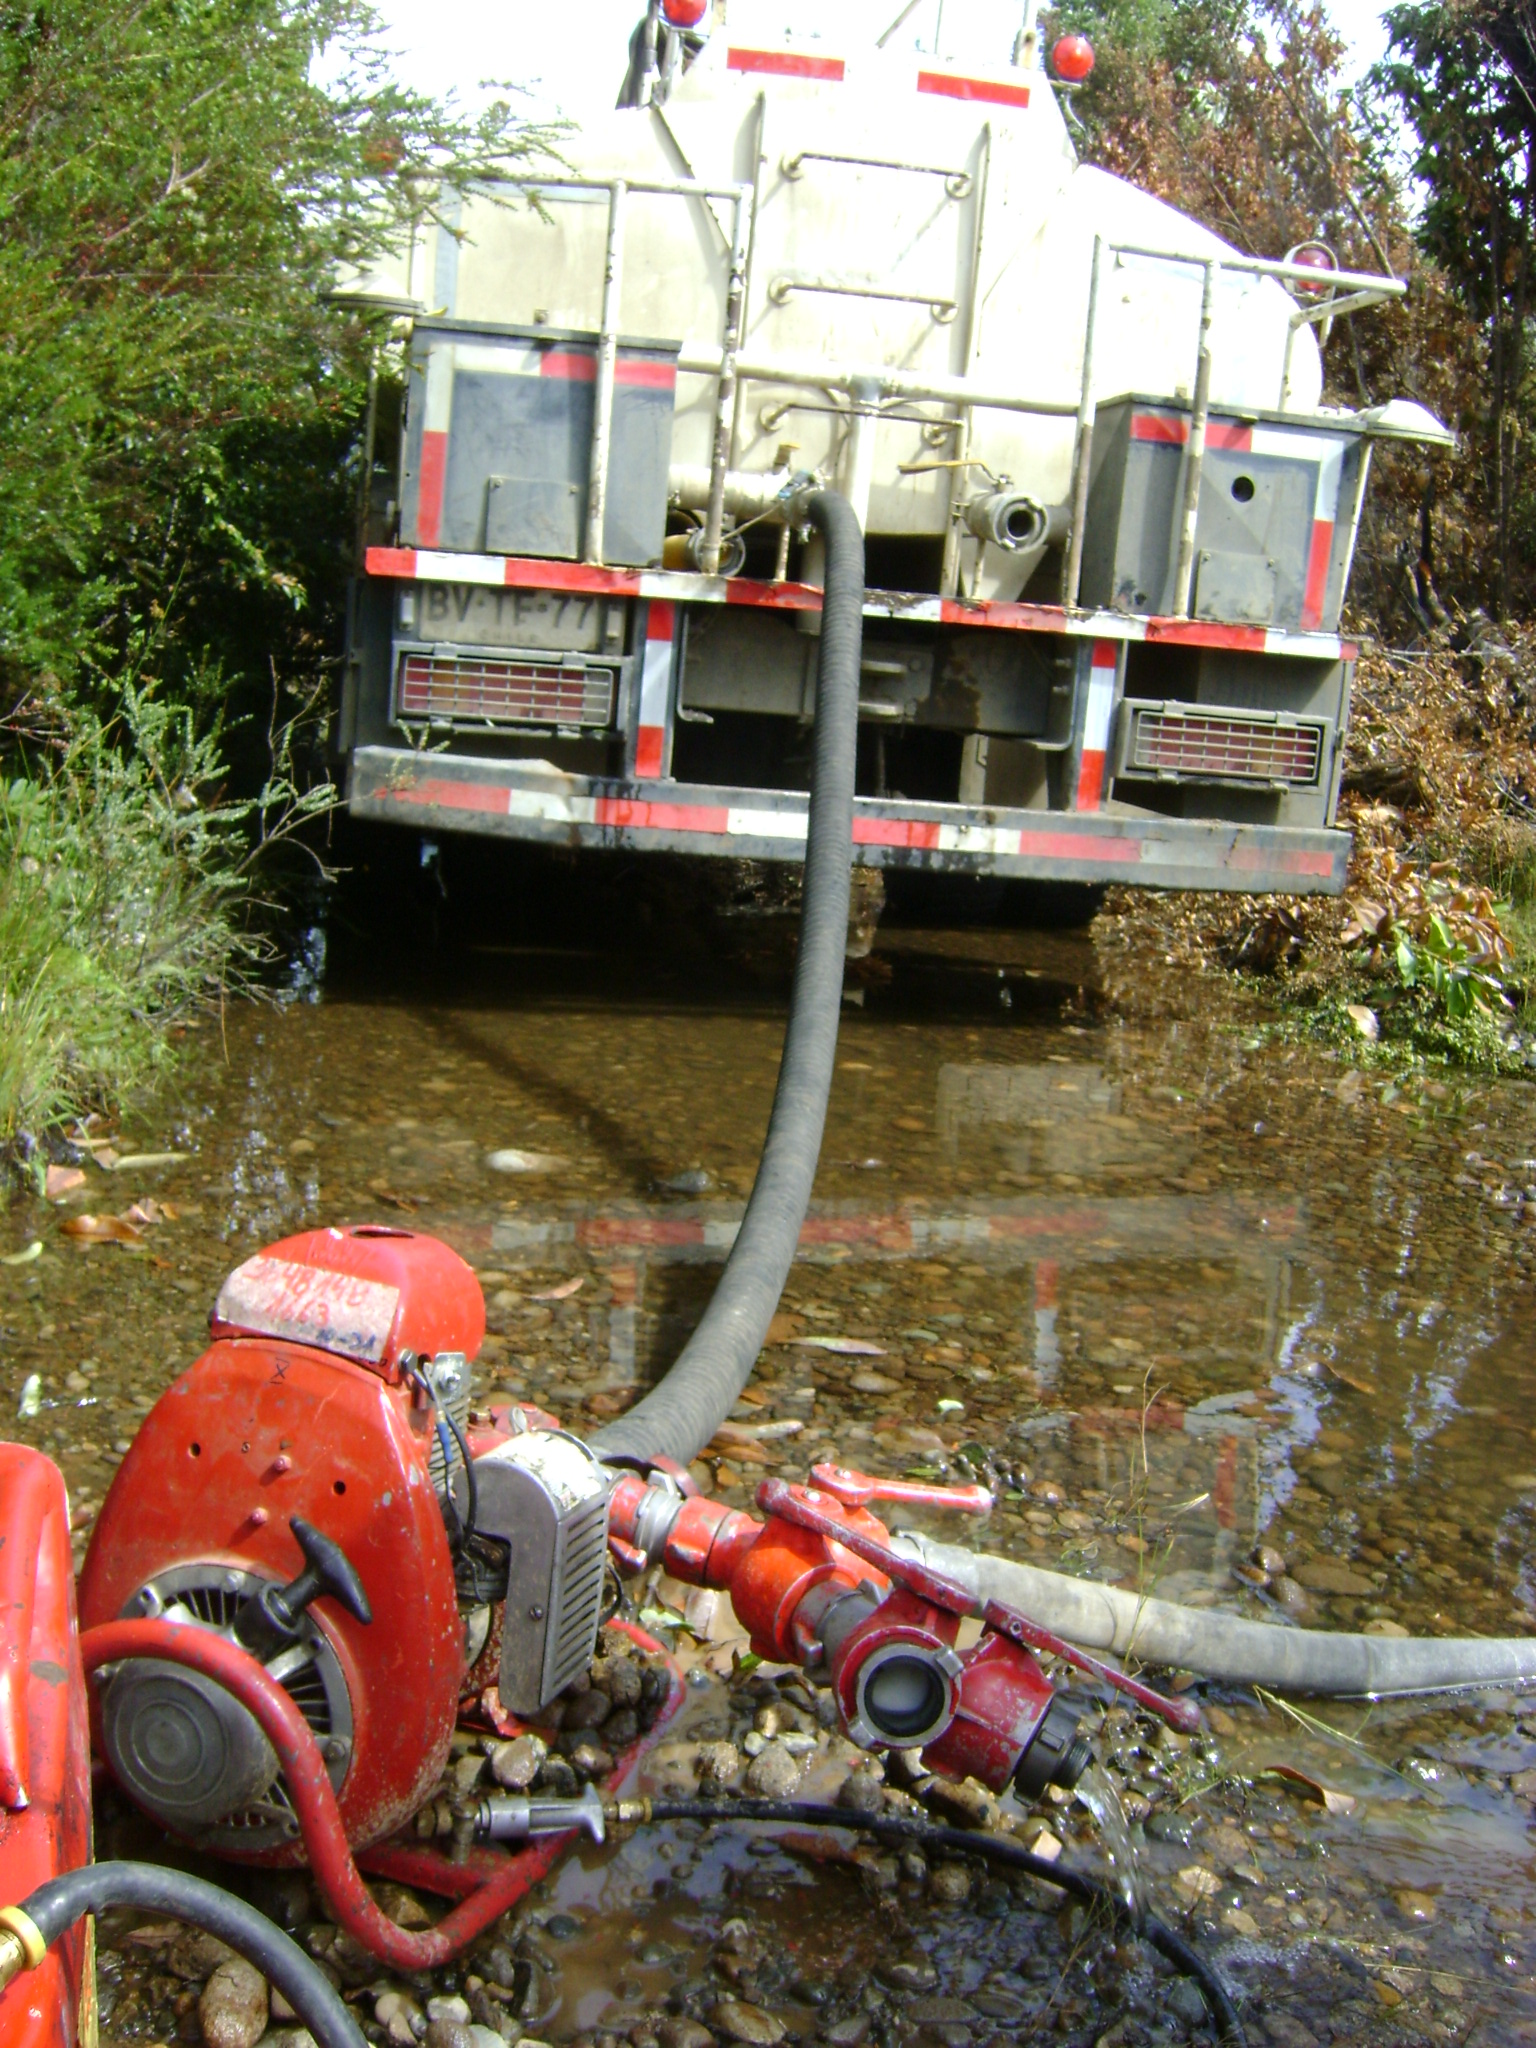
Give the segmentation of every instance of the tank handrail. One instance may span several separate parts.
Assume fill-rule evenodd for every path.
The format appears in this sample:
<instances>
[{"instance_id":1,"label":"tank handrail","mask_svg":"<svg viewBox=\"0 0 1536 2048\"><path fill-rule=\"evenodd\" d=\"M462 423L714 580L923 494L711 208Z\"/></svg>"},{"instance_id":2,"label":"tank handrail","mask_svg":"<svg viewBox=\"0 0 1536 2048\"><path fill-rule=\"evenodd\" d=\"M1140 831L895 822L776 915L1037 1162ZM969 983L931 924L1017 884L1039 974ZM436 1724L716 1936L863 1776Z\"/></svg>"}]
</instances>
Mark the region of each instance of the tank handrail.
<instances>
[{"instance_id":1,"label":"tank handrail","mask_svg":"<svg viewBox=\"0 0 1536 2048\"><path fill-rule=\"evenodd\" d=\"M1379 300L1404 296L1408 288L1407 281L1387 274L1327 269L1282 260L1250 257L1226 251L1193 254L1122 243L1106 243L1113 254L1202 268L1213 263L1220 269L1302 283L1319 290L1346 287L1354 291L1368 291Z\"/></svg>"},{"instance_id":2,"label":"tank handrail","mask_svg":"<svg viewBox=\"0 0 1536 2048\"><path fill-rule=\"evenodd\" d=\"M972 406L978 409L1034 413L1045 417L1074 418L1078 409L1076 399L1051 400L1034 397L1015 390L993 389L977 385L969 378L938 372L911 372L887 365L853 366L832 361L749 356L739 355L735 368L742 379L766 384L795 385L850 393L858 386L874 386L882 398ZM685 348L677 363L680 373L713 376L720 374L719 354Z\"/></svg>"},{"instance_id":3,"label":"tank handrail","mask_svg":"<svg viewBox=\"0 0 1536 2048\"><path fill-rule=\"evenodd\" d=\"M781 174L792 182L802 177L806 162L817 162L864 168L874 168L940 177L949 197L959 202L969 196L974 184L973 175L969 170L895 159L860 156L807 148L782 156L780 163Z\"/></svg>"}]
</instances>

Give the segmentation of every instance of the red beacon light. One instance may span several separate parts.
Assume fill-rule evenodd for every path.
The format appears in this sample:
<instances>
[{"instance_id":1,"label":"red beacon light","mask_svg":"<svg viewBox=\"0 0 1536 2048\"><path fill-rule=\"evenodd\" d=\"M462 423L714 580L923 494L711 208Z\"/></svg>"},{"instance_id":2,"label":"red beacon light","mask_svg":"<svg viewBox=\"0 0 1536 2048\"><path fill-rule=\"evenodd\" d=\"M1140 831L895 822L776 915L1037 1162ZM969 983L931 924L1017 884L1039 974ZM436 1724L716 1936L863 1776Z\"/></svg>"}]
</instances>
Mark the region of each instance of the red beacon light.
<instances>
[{"instance_id":1,"label":"red beacon light","mask_svg":"<svg viewBox=\"0 0 1536 2048\"><path fill-rule=\"evenodd\" d=\"M1288 251L1285 259L1287 263L1320 272L1318 283L1296 279L1291 281L1293 290L1298 293L1315 294L1331 288L1328 274L1338 271L1337 257L1328 245L1320 241L1309 241L1297 245Z\"/></svg>"},{"instance_id":2,"label":"red beacon light","mask_svg":"<svg viewBox=\"0 0 1536 2048\"><path fill-rule=\"evenodd\" d=\"M1095 54L1092 45L1085 36L1074 32L1061 37L1054 46L1052 52L1052 64L1057 77L1068 85L1077 86L1085 82L1094 68Z\"/></svg>"},{"instance_id":3,"label":"red beacon light","mask_svg":"<svg viewBox=\"0 0 1536 2048\"><path fill-rule=\"evenodd\" d=\"M662 0L662 13L669 26L683 30L696 29L704 19L708 9L709 0Z\"/></svg>"}]
</instances>

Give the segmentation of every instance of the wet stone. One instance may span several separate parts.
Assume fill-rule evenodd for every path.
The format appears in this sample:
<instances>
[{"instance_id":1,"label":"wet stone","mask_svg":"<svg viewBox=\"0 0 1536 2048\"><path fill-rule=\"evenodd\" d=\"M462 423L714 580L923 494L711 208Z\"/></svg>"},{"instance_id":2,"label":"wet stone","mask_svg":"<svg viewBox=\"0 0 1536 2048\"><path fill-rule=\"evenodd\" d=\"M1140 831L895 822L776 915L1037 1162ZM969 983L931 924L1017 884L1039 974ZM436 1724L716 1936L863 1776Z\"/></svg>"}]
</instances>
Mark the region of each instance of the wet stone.
<instances>
[{"instance_id":1,"label":"wet stone","mask_svg":"<svg viewBox=\"0 0 1536 2048\"><path fill-rule=\"evenodd\" d=\"M548 1755L547 1745L540 1736L526 1734L496 1746L491 1755L492 1774L497 1784L507 1791L526 1792L533 1783Z\"/></svg>"},{"instance_id":2,"label":"wet stone","mask_svg":"<svg viewBox=\"0 0 1536 2048\"><path fill-rule=\"evenodd\" d=\"M268 1993L265 1978L250 1964L238 1956L219 1963L210 1976L198 2002L198 2018L207 2048L253 2048L266 2029L268 2014Z\"/></svg>"},{"instance_id":3,"label":"wet stone","mask_svg":"<svg viewBox=\"0 0 1536 2048\"><path fill-rule=\"evenodd\" d=\"M946 1863L938 1866L932 1871L929 1882L930 1895L937 1902L945 1904L961 1904L970 1896L971 1886L970 1874L962 1864Z\"/></svg>"},{"instance_id":4,"label":"wet stone","mask_svg":"<svg viewBox=\"0 0 1536 2048\"><path fill-rule=\"evenodd\" d=\"M569 1702L563 1723L563 1730L570 1731L598 1728L608 1719L612 1704L607 1693L594 1686Z\"/></svg>"},{"instance_id":5,"label":"wet stone","mask_svg":"<svg viewBox=\"0 0 1536 2048\"><path fill-rule=\"evenodd\" d=\"M583 1922L572 1914L558 1912L549 1916L543 1924L545 1933L552 1939L563 1941L573 1939L581 1935L584 1930Z\"/></svg>"},{"instance_id":6,"label":"wet stone","mask_svg":"<svg viewBox=\"0 0 1536 2048\"><path fill-rule=\"evenodd\" d=\"M877 1965L876 1973L880 1981L892 1990L903 1993L918 1993L930 1991L937 1985L938 1977L935 1967L925 1957L918 1956L893 1960Z\"/></svg>"},{"instance_id":7,"label":"wet stone","mask_svg":"<svg viewBox=\"0 0 1536 2048\"><path fill-rule=\"evenodd\" d=\"M700 1744L696 1756L696 1773L703 1784L723 1785L734 1779L741 1768L741 1756L735 1745L728 1741L713 1741Z\"/></svg>"},{"instance_id":8,"label":"wet stone","mask_svg":"<svg viewBox=\"0 0 1536 2048\"><path fill-rule=\"evenodd\" d=\"M835 1803L854 1812L867 1813L879 1812L883 1803L883 1789L879 1780L870 1771L858 1769L849 1773L838 1789Z\"/></svg>"},{"instance_id":9,"label":"wet stone","mask_svg":"<svg viewBox=\"0 0 1536 2048\"><path fill-rule=\"evenodd\" d=\"M792 1797L800 1785L801 1770L798 1762L781 1741L770 1742L748 1765L745 1776L745 1786L750 1793L763 1798L782 1800Z\"/></svg>"},{"instance_id":10,"label":"wet stone","mask_svg":"<svg viewBox=\"0 0 1536 2048\"><path fill-rule=\"evenodd\" d=\"M863 2048L870 2035L872 2019L868 2013L862 2012L838 2021L822 2030L820 2038L831 2048Z\"/></svg>"},{"instance_id":11,"label":"wet stone","mask_svg":"<svg viewBox=\"0 0 1536 2048\"><path fill-rule=\"evenodd\" d=\"M773 2048L784 2039L786 2029L783 2023L764 2009L747 2001L725 1999L717 2002L713 2010L713 2017L717 2027L728 2039L744 2044L746 2048Z\"/></svg>"},{"instance_id":12,"label":"wet stone","mask_svg":"<svg viewBox=\"0 0 1536 2048\"><path fill-rule=\"evenodd\" d=\"M715 2037L708 2028L696 2019L685 2015L666 2018L656 2030L660 2048L715 2048Z\"/></svg>"},{"instance_id":13,"label":"wet stone","mask_svg":"<svg viewBox=\"0 0 1536 2048\"><path fill-rule=\"evenodd\" d=\"M474 2048L470 2025L465 2021L449 2018L442 2018L429 2021L424 2038L424 2048Z\"/></svg>"}]
</instances>

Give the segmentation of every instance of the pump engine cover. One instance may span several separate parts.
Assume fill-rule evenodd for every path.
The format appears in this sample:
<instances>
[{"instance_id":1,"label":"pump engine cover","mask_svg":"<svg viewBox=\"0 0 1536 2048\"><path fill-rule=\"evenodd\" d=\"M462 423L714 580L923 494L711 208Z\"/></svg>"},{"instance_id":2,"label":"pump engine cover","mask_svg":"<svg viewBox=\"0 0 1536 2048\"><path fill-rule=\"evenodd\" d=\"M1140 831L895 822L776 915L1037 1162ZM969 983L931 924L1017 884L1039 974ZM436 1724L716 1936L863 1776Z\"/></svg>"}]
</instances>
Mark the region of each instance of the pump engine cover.
<instances>
[{"instance_id":1,"label":"pump engine cover","mask_svg":"<svg viewBox=\"0 0 1536 2048\"><path fill-rule=\"evenodd\" d=\"M288 1524L297 1515L339 1543L362 1578L374 1619L363 1626L322 1596L305 1613L320 1639L306 1665L307 1689L289 1684L330 1758L343 1822L352 1845L365 1846L402 1824L434 1787L448 1752L463 1668L463 1638L443 1517L429 1476L426 1414L415 1415L407 1389L386 1384L388 1354L368 1365L303 1345L261 1337L225 1337L214 1343L152 1409L113 1481L96 1524L78 1587L82 1628L151 1610L162 1588L185 1589L205 1625L228 1626L228 1606L256 1581L290 1582L305 1563ZM112 1730L96 1704L98 1739L111 1755L109 1731L125 1743L126 1787L168 1824L208 1840L214 1809L261 1778L261 1755L239 1717L222 1713L178 1671L172 1700L152 1697L159 1667L124 1665L111 1680ZM298 1862L301 1852L292 1829L228 1825L217 1830L218 1852L266 1862Z\"/></svg>"}]
</instances>

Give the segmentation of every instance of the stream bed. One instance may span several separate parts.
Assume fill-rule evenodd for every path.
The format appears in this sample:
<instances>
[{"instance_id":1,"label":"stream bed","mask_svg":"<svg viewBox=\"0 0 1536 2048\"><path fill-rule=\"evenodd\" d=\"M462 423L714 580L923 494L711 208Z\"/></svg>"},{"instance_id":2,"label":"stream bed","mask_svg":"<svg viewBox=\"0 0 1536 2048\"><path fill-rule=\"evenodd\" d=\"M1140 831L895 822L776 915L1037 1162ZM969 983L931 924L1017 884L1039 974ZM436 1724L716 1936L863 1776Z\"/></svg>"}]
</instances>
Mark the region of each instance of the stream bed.
<instances>
[{"instance_id":1,"label":"stream bed","mask_svg":"<svg viewBox=\"0 0 1536 2048\"><path fill-rule=\"evenodd\" d=\"M1245 1008L1195 1015L1190 989L1100 927L1090 934L888 926L851 971L815 1210L758 1375L697 1475L733 1504L828 1457L878 1473L991 1482L999 1502L986 1521L922 1510L892 1520L1145 1592L1294 1626L1399 1633L1522 1635L1536 1626L1536 1426L1532 1270L1536 1231L1536 1088L1441 1072L1396 1078L1266 1037ZM48 1451L65 1471L80 1552L117 1462L148 1406L199 1353L222 1275L271 1239L321 1223L375 1219L438 1233L477 1268L489 1308L476 1392L534 1400L579 1430L619 1411L671 1361L705 1304L751 1182L778 1066L790 925L781 916L661 925L641 914L587 930L508 915L429 953L405 933L344 944L328 978L196 1032L172 1090L107 1133L117 1154L183 1157L111 1170L82 1154L83 1183L55 1204L23 1199L0 1215L0 1256L42 1242L30 1263L0 1267L0 1387L11 1433ZM1536 1694L1326 1704L1203 1687L1208 1732L1189 1742L1115 1709L1099 1743L1154 1910L1207 1949L1240 1997L1253 2041L1536 2041ZM500 2037L704 2048L707 2040L965 2048L1037 2034L1112 2048L1209 2037L1198 1999L1135 1941L1044 1887L1014 1887L963 1860L943 1879L919 1857L808 1853L756 1830L685 1823L575 1855L496 1938L531 1955L549 1994ZM834 1796L851 1763L793 1686L742 1674L728 1615L697 1601L671 1635L691 1671L687 1709L652 1765L658 1785L696 1784L702 1748L797 1728L801 1797ZM199 2040L198 1985L157 1947L102 1930L105 2040ZM369 1987L358 2008L374 2037L456 2048L470 1962L436 1986ZM1086 1806L1049 1803L1009 1824L1098 1874L1113 1874ZM65 1218L129 1212L154 1215L131 1246L71 1239ZM101 1851L144 1836L108 1807ZM684 1594L652 1584L653 1614Z\"/></svg>"}]
</instances>

